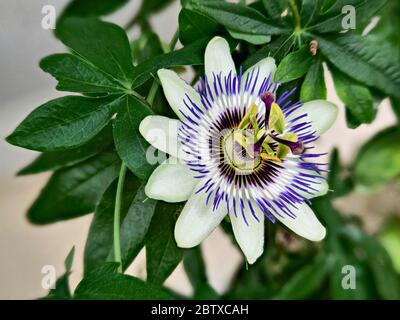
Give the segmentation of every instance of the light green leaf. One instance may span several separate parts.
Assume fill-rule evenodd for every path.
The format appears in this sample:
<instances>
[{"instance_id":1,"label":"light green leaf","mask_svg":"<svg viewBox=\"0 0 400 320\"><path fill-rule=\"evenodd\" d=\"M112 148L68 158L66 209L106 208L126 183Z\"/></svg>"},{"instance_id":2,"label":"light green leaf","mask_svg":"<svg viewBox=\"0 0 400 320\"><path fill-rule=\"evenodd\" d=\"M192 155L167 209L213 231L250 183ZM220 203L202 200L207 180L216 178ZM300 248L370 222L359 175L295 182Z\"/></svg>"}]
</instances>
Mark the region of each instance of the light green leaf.
<instances>
[{"instance_id":1,"label":"light green leaf","mask_svg":"<svg viewBox=\"0 0 400 320\"><path fill-rule=\"evenodd\" d=\"M51 170L54 171L64 167L71 166L83 161L110 147L113 142L112 133L112 125L107 125L100 133L87 143L80 147L63 151L58 151L42 153L31 163L19 171L16 175L24 175L40 173Z\"/></svg>"},{"instance_id":2,"label":"light green leaf","mask_svg":"<svg viewBox=\"0 0 400 320\"><path fill-rule=\"evenodd\" d=\"M287 31L286 29L269 24L268 20L258 11L252 8L237 4L229 3L223 1L207 0L192 0L190 3L193 9L198 12L202 13L213 19L230 30L251 35L278 35Z\"/></svg>"},{"instance_id":3,"label":"light green leaf","mask_svg":"<svg viewBox=\"0 0 400 320\"><path fill-rule=\"evenodd\" d=\"M181 260L183 255L183 250L177 246L174 236L174 228L177 215L182 209L182 204L171 204L159 201L156 209L155 214L152 220L146 239L146 250L147 272L147 281L151 283L162 284L173 271Z\"/></svg>"},{"instance_id":4,"label":"light green leaf","mask_svg":"<svg viewBox=\"0 0 400 320\"><path fill-rule=\"evenodd\" d=\"M89 141L101 131L107 124L116 110L122 98L111 97L109 98L89 98L77 96L66 96L52 100L40 106L27 116L24 120L6 140L10 143L24 148L41 151L53 151L69 149L79 146Z\"/></svg>"},{"instance_id":5,"label":"light green leaf","mask_svg":"<svg viewBox=\"0 0 400 320\"><path fill-rule=\"evenodd\" d=\"M115 145L118 153L129 169L138 177L143 180L147 180L147 179L155 168L155 164L150 164L146 157L146 153L150 145L141 135L138 129L141 121L147 116L152 114L151 109L143 102L134 97L126 96L121 102L121 108L115 120L113 129Z\"/></svg>"},{"instance_id":6,"label":"light green leaf","mask_svg":"<svg viewBox=\"0 0 400 320\"><path fill-rule=\"evenodd\" d=\"M363 146L357 156L353 165L354 171L354 177L356 184L371 188L375 187L391 180L400 174L400 146L399 142L400 136L400 129L397 127L391 127L377 134Z\"/></svg>"},{"instance_id":7,"label":"light green leaf","mask_svg":"<svg viewBox=\"0 0 400 320\"><path fill-rule=\"evenodd\" d=\"M243 40L255 45L259 45L267 43L271 41L271 36L267 35L256 35L244 33L239 32L228 29L229 34L234 38L236 39Z\"/></svg>"},{"instance_id":8,"label":"light green leaf","mask_svg":"<svg viewBox=\"0 0 400 320\"><path fill-rule=\"evenodd\" d=\"M113 151L108 151L100 154L74 166L55 172L31 207L28 212L28 217L31 222L35 224L46 224L54 222L74 218L89 213L93 211L98 200L105 190L118 175L121 161Z\"/></svg>"},{"instance_id":9,"label":"light green leaf","mask_svg":"<svg viewBox=\"0 0 400 320\"><path fill-rule=\"evenodd\" d=\"M326 100L327 92L324 77L324 69L322 64L320 60L316 60L310 67L306 75L303 83L301 87L300 97L304 103L305 102L319 99Z\"/></svg>"},{"instance_id":10,"label":"light green leaf","mask_svg":"<svg viewBox=\"0 0 400 320\"><path fill-rule=\"evenodd\" d=\"M275 74L275 80L284 83L300 78L306 74L313 62L313 57L309 50L308 46L304 46L304 47L297 51L291 53L284 58L279 65Z\"/></svg>"}]
</instances>

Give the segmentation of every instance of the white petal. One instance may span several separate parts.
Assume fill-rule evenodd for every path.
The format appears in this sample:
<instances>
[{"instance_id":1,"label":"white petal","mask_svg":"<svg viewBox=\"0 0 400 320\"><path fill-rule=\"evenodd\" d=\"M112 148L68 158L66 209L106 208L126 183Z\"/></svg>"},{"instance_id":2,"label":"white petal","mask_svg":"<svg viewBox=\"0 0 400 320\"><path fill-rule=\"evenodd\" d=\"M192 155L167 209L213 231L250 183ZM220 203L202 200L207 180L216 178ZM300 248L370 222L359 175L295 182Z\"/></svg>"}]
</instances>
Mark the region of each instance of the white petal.
<instances>
[{"instance_id":1,"label":"white petal","mask_svg":"<svg viewBox=\"0 0 400 320\"><path fill-rule=\"evenodd\" d=\"M162 200L168 202L178 202L185 201L189 198L198 182L193 176L193 173L187 165L179 163L179 160L173 157L172 156L157 167L149 178L145 188L145 192L148 197L153 199Z\"/></svg>"},{"instance_id":2,"label":"white petal","mask_svg":"<svg viewBox=\"0 0 400 320\"><path fill-rule=\"evenodd\" d=\"M295 118L304 114L307 114L307 118L303 121L308 121L312 123L313 130L316 130L318 136L327 131L334 123L338 114L338 109L336 105L330 102L323 100L314 100L303 104L304 105L296 110L288 116L287 121L289 121Z\"/></svg>"},{"instance_id":3,"label":"white petal","mask_svg":"<svg viewBox=\"0 0 400 320\"><path fill-rule=\"evenodd\" d=\"M175 225L175 238L179 247L186 248L194 247L202 242L220 223L227 213L226 207L222 202L214 212L211 199L208 206L206 203L207 196L203 191L196 194L192 194L182 211ZM204 183L202 180L194 190L198 190Z\"/></svg>"},{"instance_id":4,"label":"white petal","mask_svg":"<svg viewBox=\"0 0 400 320\"><path fill-rule=\"evenodd\" d=\"M326 180L321 175L321 178L315 178L316 183L312 183L311 186L312 188L317 190L318 191L312 190L309 191L313 193L311 194L307 192L297 189L295 191L306 198L310 199L321 196L325 195L329 190L329 186ZM302 170L305 174L319 175L317 171Z\"/></svg>"},{"instance_id":5,"label":"white petal","mask_svg":"<svg viewBox=\"0 0 400 320\"><path fill-rule=\"evenodd\" d=\"M257 205L255 204L251 206L253 206L255 213L259 219L259 223L252 215L250 209L246 208L247 209L245 213L248 224L246 224L241 214L239 212L236 218L234 214L230 214L230 218L232 225L233 231L236 239L249 264L253 264L261 255L263 253L264 243L264 217L263 213L259 210Z\"/></svg>"},{"instance_id":6,"label":"white petal","mask_svg":"<svg viewBox=\"0 0 400 320\"><path fill-rule=\"evenodd\" d=\"M272 72L271 79L273 79L277 67L276 66L275 61L272 57L268 57L261 60L243 73L241 84L241 88L244 88L247 76L253 72L254 69L254 73L253 77L254 77L258 74L259 74L257 82L254 93L258 93L259 90L262 84L264 79L268 77Z\"/></svg>"},{"instance_id":7,"label":"white petal","mask_svg":"<svg viewBox=\"0 0 400 320\"><path fill-rule=\"evenodd\" d=\"M275 215L276 218L290 229L302 237L312 241L321 241L325 237L326 233L326 229L319 221L310 207L306 203L302 203L304 204L299 205L297 210L291 207L291 211L295 214L296 218L292 218L288 216L284 213L282 213L282 217L278 215Z\"/></svg>"},{"instance_id":8,"label":"white petal","mask_svg":"<svg viewBox=\"0 0 400 320\"><path fill-rule=\"evenodd\" d=\"M231 55L229 45L227 41L223 38L219 37L214 37L208 44L205 51L205 73L209 81L213 81L213 73L217 75L221 73L223 77L228 75L232 71L233 74L236 74L235 70L235 66Z\"/></svg>"},{"instance_id":9,"label":"white petal","mask_svg":"<svg viewBox=\"0 0 400 320\"><path fill-rule=\"evenodd\" d=\"M155 115L153 116L148 116L142 120L139 126L139 131L144 138L154 147L175 157L182 159L187 159L188 157L186 153L182 149L182 145L179 140L178 137L179 120L172 119L162 116Z\"/></svg>"},{"instance_id":10,"label":"white petal","mask_svg":"<svg viewBox=\"0 0 400 320\"><path fill-rule=\"evenodd\" d=\"M196 104L201 107L201 102L200 97L196 90L189 85L183 80L174 72L170 70L164 69L160 69L157 73L162 85L165 96L169 104L174 111L180 119L185 120L185 118L182 114L182 112L186 114L191 114L184 102L184 98L190 107L191 105L189 99L187 99L186 95Z\"/></svg>"}]
</instances>

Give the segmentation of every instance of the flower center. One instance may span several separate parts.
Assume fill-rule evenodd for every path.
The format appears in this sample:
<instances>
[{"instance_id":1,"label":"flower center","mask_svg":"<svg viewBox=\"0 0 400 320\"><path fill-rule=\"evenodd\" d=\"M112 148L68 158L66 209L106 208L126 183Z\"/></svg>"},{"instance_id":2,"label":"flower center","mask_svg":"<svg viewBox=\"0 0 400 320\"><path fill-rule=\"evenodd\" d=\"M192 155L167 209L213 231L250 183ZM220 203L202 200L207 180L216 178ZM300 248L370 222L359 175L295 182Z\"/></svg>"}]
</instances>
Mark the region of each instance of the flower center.
<instances>
[{"instance_id":1,"label":"flower center","mask_svg":"<svg viewBox=\"0 0 400 320\"><path fill-rule=\"evenodd\" d=\"M257 119L258 108L256 104L251 105L237 127L230 132L224 139L224 150L227 160L236 167L245 170L250 170L255 168L260 164L261 160L269 160L277 162L281 162L290 152L295 155L300 154L304 151L304 145L293 132L285 132L285 117L279 105L275 101L274 96L271 92L267 92L260 96L265 106L265 120L263 125L259 125Z\"/></svg>"}]
</instances>

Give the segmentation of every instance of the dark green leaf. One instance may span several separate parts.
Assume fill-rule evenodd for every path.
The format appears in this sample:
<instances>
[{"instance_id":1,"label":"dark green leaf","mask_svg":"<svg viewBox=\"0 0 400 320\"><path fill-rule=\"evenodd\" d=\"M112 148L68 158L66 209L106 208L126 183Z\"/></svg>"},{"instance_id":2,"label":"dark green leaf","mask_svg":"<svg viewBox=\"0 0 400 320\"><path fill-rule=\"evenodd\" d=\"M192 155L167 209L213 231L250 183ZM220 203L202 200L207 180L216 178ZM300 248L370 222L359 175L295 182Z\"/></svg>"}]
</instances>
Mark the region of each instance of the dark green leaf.
<instances>
[{"instance_id":1,"label":"dark green leaf","mask_svg":"<svg viewBox=\"0 0 400 320\"><path fill-rule=\"evenodd\" d=\"M101 264L107 261L108 258L113 246L113 225L115 201L117 186L117 181L114 181L103 194L95 209L95 213L90 227L85 247L84 258L84 270L86 274ZM141 184L139 180L135 178L131 175L127 175L122 195L121 212L121 222L124 219Z\"/></svg>"},{"instance_id":2,"label":"dark green leaf","mask_svg":"<svg viewBox=\"0 0 400 320\"><path fill-rule=\"evenodd\" d=\"M373 6L369 0L338 0L322 15L319 17L317 22L312 26L307 29L313 32L325 33L337 31L342 31L342 21L346 16L347 13L343 14L342 12L342 8L347 5L353 6L355 10L355 23L358 28L364 28L366 23L386 4L387 0L374 0Z\"/></svg>"},{"instance_id":3,"label":"dark green leaf","mask_svg":"<svg viewBox=\"0 0 400 320\"><path fill-rule=\"evenodd\" d=\"M207 0L191 0L191 5L194 10L204 14L215 20L230 30L251 35L278 35L287 30L280 27L275 26L269 23L266 18L258 11L252 8L236 4L228 3L223 1Z\"/></svg>"},{"instance_id":4,"label":"dark green leaf","mask_svg":"<svg viewBox=\"0 0 400 320\"><path fill-rule=\"evenodd\" d=\"M177 247L174 236L174 228L177 214L181 211L182 207L180 204L171 204L159 201L155 211L155 214L151 222L150 228L146 237L146 250L147 272L147 281L156 284L162 284L173 271L181 260L183 255L183 250Z\"/></svg>"},{"instance_id":5,"label":"dark green leaf","mask_svg":"<svg viewBox=\"0 0 400 320\"><path fill-rule=\"evenodd\" d=\"M71 17L88 17L101 16L109 14L113 12L121 7L126 4L129 0L76 0L72 0L66 7L58 19L58 24L57 29L66 18Z\"/></svg>"},{"instance_id":6,"label":"dark green leaf","mask_svg":"<svg viewBox=\"0 0 400 320\"><path fill-rule=\"evenodd\" d=\"M146 197L144 190L144 184L138 190L121 225L121 243L122 263L123 269L126 269L137 255L144 245L145 237L147 233L156 207L157 201Z\"/></svg>"},{"instance_id":7,"label":"dark green leaf","mask_svg":"<svg viewBox=\"0 0 400 320\"><path fill-rule=\"evenodd\" d=\"M110 120L122 98L89 98L77 96L66 96L52 100L40 106L27 116L23 121L6 140L10 143L24 148L41 151L53 151L69 149L79 146L89 141L101 131L107 124Z\"/></svg>"},{"instance_id":8,"label":"dark green leaf","mask_svg":"<svg viewBox=\"0 0 400 320\"><path fill-rule=\"evenodd\" d=\"M376 115L376 110L374 106L373 99L372 95L369 89L361 84L354 81L341 72L335 68L336 69L331 69L336 91L339 97L353 116L361 123L371 123L374 119Z\"/></svg>"},{"instance_id":9,"label":"dark green leaf","mask_svg":"<svg viewBox=\"0 0 400 320\"><path fill-rule=\"evenodd\" d=\"M273 299L304 299L308 297L318 290L322 286L328 270L328 263L326 255L322 255L315 259L316 260L306 265L301 269L296 271L294 275L289 279L278 293Z\"/></svg>"},{"instance_id":10,"label":"dark green leaf","mask_svg":"<svg viewBox=\"0 0 400 320\"><path fill-rule=\"evenodd\" d=\"M149 14L153 14L158 12L162 10L167 6L172 3L172 0L153 0L149 1L143 1L139 10L139 15L140 15L144 17L148 16Z\"/></svg>"},{"instance_id":11,"label":"dark green leaf","mask_svg":"<svg viewBox=\"0 0 400 320\"><path fill-rule=\"evenodd\" d=\"M147 60L135 67L133 76L134 80L134 86L135 88L141 85L148 80L155 76L157 71L161 68L169 68L178 66L189 65L199 65L203 64L204 56L204 50L209 39L205 38L206 39L200 39L188 45L181 49L165 54L154 57Z\"/></svg>"},{"instance_id":12,"label":"dark green leaf","mask_svg":"<svg viewBox=\"0 0 400 320\"><path fill-rule=\"evenodd\" d=\"M301 17L301 25L304 27L308 26L320 13L321 8L323 0L302 0L300 15Z\"/></svg>"},{"instance_id":13,"label":"dark green leaf","mask_svg":"<svg viewBox=\"0 0 400 320\"><path fill-rule=\"evenodd\" d=\"M328 182L329 188L334 192L330 193L330 197L338 197L343 196L350 192L353 187L352 182L349 177L343 177L344 173L340 161L339 153L337 149L334 149L331 155L329 163L330 164L329 169L329 173Z\"/></svg>"},{"instance_id":14,"label":"dark green leaf","mask_svg":"<svg viewBox=\"0 0 400 320\"><path fill-rule=\"evenodd\" d=\"M324 77L324 69L321 61L317 60L312 64L308 70L301 88L300 96L303 102L320 99L326 100L327 92Z\"/></svg>"},{"instance_id":15,"label":"dark green leaf","mask_svg":"<svg viewBox=\"0 0 400 320\"><path fill-rule=\"evenodd\" d=\"M400 92L398 89L400 86L400 64L392 60L382 48L363 37L355 35L350 36L331 36L321 37L314 35L313 36L318 42L318 47L321 51L338 69L355 79L368 86L374 87L390 95L396 96L400 96Z\"/></svg>"},{"instance_id":16,"label":"dark green leaf","mask_svg":"<svg viewBox=\"0 0 400 320\"><path fill-rule=\"evenodd\" d=\"M390 100L392 108L398 119L400 119L400 98L391 97Z\"/></svg>"},{"instance_id":17,"label":"dark green leaf","mask_svg":"<svg viewBox=\"0 0 400 320\"><path fill-rule=\"evenodd\" d=\"M28 211L28 217L31 222L37 224L45 224L77 217L89 213L93 211L98 200L105 190L117 176L119 172L120 160L114 152L109 151L102 153L75 166L60 170L54 173L46 185L42 190L39 196Z\"/></svg>"},{"instance_id":18,"label":"dark green leaf","mask_svg":"<svg viewBox=\"0 0 400 320\"><path fill-rule=\"evenodd\" d=\"M132 54L135 64L139 64L151 57L159 55L163 53L162 45L158 35L151 31L147 31L142 33L138 38L131 43L131 48Z\"/></svg>"},{"instance_id":19,"label":"dark green leaf","mask_svg":"<svg viewBox=\"0 0 400 320\"><path fill-rule=\"evenodd\" d=\"M380 296L384 299L400 299L400 284L397 273L394 269L392 262L388 254L382 246L376 240L362 232L362 231L354 227L346 227L343 231L346 236L351 241L360 249L365 251L369 265L371 269Z\"/></svg>"},{"instance_id":20,"label":"dark green leaf","mask_svg":"<svg viewBox=\"0 0 400 320\"><path fill-rule=\"evenodd\" d=\"M71 298L71 294L69 284L69 278L73 261L75 251L75 247L73 247L68 254L64 262L65 267L66 271L65 272L62 276L58 278L55 284L55 288L50 290L49 294L45 297L41 299L44 300L66 300Z\"/></svg>"},{"instance_id":21,"label":"dark green leaf","mask_svg":"<svg viewBox=\"0 0 400 320\"><path fill-rule=\"evenodd\" d=\"M283 59L279 65L275 74L275 80L285 83L300 78L306 74L313 62L313 57L309 50L308 46L305 46L299 50L289 54Z\"/></svg>"},{"instance_id":22,"label":"dark green leaf","mask_svg":"<svg viewBox=\"0 0 400 320\"><path fill-rule=\"evenodd\" d=\"M152 114L151 109L143 102L134 97L126 96L122 102L123 105L114 122L114 139L116 148L118 153L129 169L138 177L143 180L147 180L147 179L155 168L155 164L150 164L146 157L146 153L150 145L140 134L139 129L140 122L147 116Z\"/></svg>"},{"instance_id":23,"label":"dark green leaf","mask_svg":"<svg viewBox=\"0 0 400 320\"><path fill-rule=\"evenodd\" d=\"M116 263L109 263L104 266L98 268L87 274L79 284L75 290L74 299L83 300L147 300L158 299L160 300L169 299L173 298L161 288L155 285L144 282L138 278L114 272L118 266Z\"/></svg>"},{"instance_id":24,"label":"dark green leaf","mask_svg":"<svg viewBox=\"0 0 400 320\"><path fill-rule=\"evenodd\" d=\"M400 146L399 142L400 138L400 129L397 127L391 127L379 133L375 136L363 146L358 154L354 163L354 179L357 184L367 187L373 187L384 183L396 177L400 174Z\"/></svg>"},{"instance_id":25,"label":"dark green leaf","mask_svg":"<svg viewBox=\"0 0 400 320\"><path fill-rule=\"evenodd\" d=\"M128 38L124 30L117 25L92 18L85 19L79 18L68 18L63 23L58 30L58 36L62 42L89 63L106 73L116 81L120 82L124 87L129 89L132 83L133 68L130 48Z\"/></svg>"},{"instance_id":26,"label":"dark green leaf","mask_svg":"<svg viewBox=\"0 0 400 320\"><path fill-rule=\"evenodd\" d=\"M87 143L80 147L63 151L47 152L40 155L30 164L19 171L17 175L24 175L40 173L51 170L54 171L64 167L71 166L83 161L95 155L109 147L113 143L112 132L112 125L107 125L100 133Z\"/></svg>"},{"instance_id":27,"label":"dark green leaf","mask_svg":"<svg viewBox=\"0 0 400 320\"><path fill-rule=\"evenodd\" d=\"M187 9L182 9L179 15L179 37L180 41L184 44L188 44L198 39L206 37L212 37L218 31L219 27L218 23L204 15L200 13Z\"/></svg>"},{"instance_id":28,"label":"dark green leaf","mask_svg":"<svg viewBox=\"0 0 400 320\"><path fill-rule=\"evenodd\" d=\"M269 17L270 17L274 20L279 22L283 20L282 14L285 10L289 8L288 0L262 0L262 2L267 12Z\"/></svg>"},{"instance_id":29,"label":"dark green leaf","mask_svg":"<svg viewBox=\"0 0 400 320\"><path fill-rule=\"evenodd\" d=\"M58 80L57 90L64 91L88 93L104 93L108 94L122 92L126 90L122 85L107 74L78 56L66 53L64 54L56 54L46 57L40 62L40 66L45 72L49 73Z\"/></svg>"},{"instance_id":30,"label":"dark green leaf","mask_svg":"<svg viewBox=\"0 0 400 320\"><path fill-rule=\"evenodd\" d=\"M271 41L271 36L267 35L256 35L245 33L235 31L228 29L229 34L235 39L247 41L248 42L255 45L259 45L267 43Z\"/></svg>"}]
</instances>

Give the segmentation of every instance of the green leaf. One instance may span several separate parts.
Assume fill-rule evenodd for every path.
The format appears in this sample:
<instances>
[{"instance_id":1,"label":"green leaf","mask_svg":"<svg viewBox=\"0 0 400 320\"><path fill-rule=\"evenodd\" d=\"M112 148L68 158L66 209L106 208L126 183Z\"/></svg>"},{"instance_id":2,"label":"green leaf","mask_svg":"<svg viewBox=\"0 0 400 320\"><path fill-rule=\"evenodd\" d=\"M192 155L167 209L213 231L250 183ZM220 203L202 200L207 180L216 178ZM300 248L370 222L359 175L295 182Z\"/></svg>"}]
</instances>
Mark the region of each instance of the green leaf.
<instances>
[{"instance_id":1,"label":"green leaf","mask_svg":"<svg viewBox=\"0 0 400 320\"><path fill-rule=\"evenodd\" d=\"M291 53L284 58L279 65L276 71L275 76L275 80L285 83L300 78L306 74L313 62L313 57L309 50L308 46L304 46L304 47L297 51Z\"/></svg>"},{"instance_id":2,"label":"green leaf","mask_svg":"<svg viewBox=\"0 0 400 320\"><path fill-rule=\"evenodd\" d=\"M279 300L286 299L303 299L307 298L318 290L323 284L325 277L326 279L328 268L328 261L326 255L320 255L316 259L299 270L297 270L294 274L284 285L278 293L274 298Z\"/></svg>"},{"instance_id":3,"label":"green leaf","mask_svg":"<svg viewBox=\"0 0 400 320\"><path fill-rule=\"evenodd\" d=\"M162 10L167 6L172 3L172 0L153 0L149 1L143 1L139 10L139 15L143 17L147 17L148 15L156 13Z\"/></svg>"},{"instance_id":4,"label":"green leaf","mask_svg":"<svg viewBox=\"0 0 400 320\"><path fill-rule=\"evenodd\" d=\"M121 242L122 264L123 269L127 269L144 245L146 235L149 229L152 218L156 207L157 201L153 199L148 198L145 193L143 184L138 190L121 225ZM111 251L109 258L113 253Z\"/></svg>"},{"instance_id":5,"label":"green leaf","mask_svg":"<svg viewBox=\"0 0 400 320\"><path fill-rule=\"evenodd\" d=\"M363 250L366 255L373 277L374 277L378 292L383 299L400 299L400 284L397 273L394 269L393 264L388 254L382 246L374 239L355 227L349 227L349 226L343 229L344 235L357 246L359 250Z\"/></svg>"},{"instance_id":6,"label":"green leaf","mask_svg":"<svg viewBox=\"0 0 400 320\"><path fill-rule=\"evenodd\" d=\"M70 48L82 58L95 67L106 73L116 81L121 83L124 87L129 89L132 83L133 68L131 52L128 38L124 30L117 25L92 18L83 19L81 18L67 18L58 29L58 36L63 43Z\"/></svg>"},{"instance_id":7,"label":"green leaf","mask_svg":"<svg viewBox=\"0 0 400 320\"><path fill-rule=\"evenodd\" d=\"M129 0L75 0L71 0L58 19L58 23L57 28L66 18L71 17L87 17L102 16L110 14L126 4Z\"/></svg>"},{"instance_id":8,"label":"green leaf","mask_svg":"<svg viewBox=\"0 0 400 320\"><path fill-rule=\"evenodd\" d=\"M400 248L400 223L399 219L394 217L395 218L390 218L386 221L383 229L379 233L379 241L385 249L393 262L393 266L397 273L400 273L400 254L399 256Z\"/></svg>"},{"instance_id":9,"label":"green leaf","mask_svg":"<svg viewBox=\"0 0 400 320\"><path fill-rule=\"evenodd\" d=\"M183 263L185 271L194 290L194 299L217 299L218 295L210 285L208 282L206 272L206 267L202 255L200 246L186 250L185 251L183 259Z\"/></svg>"},{"instance_id":10,"label":"green leaf","mask_svg":"<svg viewBox=\"0 0 400 320\"><path fill-rule=\"evenodd\" d=\"M93 211L98 200L105 190L118 175L120 164L120 160L114 152L107 151L78 164L74 166L60 170L54 173L31 207L28 212L28 217L31 222L35 224L46 224L54 222L74 218L89 213Z\"/></svg>"},{"instance_id":11,"label":"green leaf","mask_svg":"<svg viewBox=\"0 0 400 320\"><path fill-rule=\"evenodd\" d=\"M391 97L390 100L392 108L398 119L400 119L400 98Z\"/></svg>"},{"instance_id":12,"label":"green leaf","mask_svg":"<svg viewBox=\"0 0 400 320\"><path fill-rule=\"evenodd\" d=\"M125 270L132 262L144 245L144 240L148 230L154 211L157 201L152 199L148 199L144 192L144 187L143 183L129 173L126 177L122 198L120 238L123 269ZM84 268L86 274L103 263L114 259L113 242L113 223L117 181L115 181L105 192L96 207L86 243L84 257Z\"/></svg>"},{"instance_id":13,"label":"green leaf","mask_svg":"<svg viewBox=\"0 0 400 320\"><path fill-rule=\"evenodd\" d=\"M58 278L55 284L55 288L50 290L49 294L45 297L40 300L66 300L71 298L71 293L69 283L69 277L71 273L71 269L73 261L75 251L75 247L72 247L65 260L64 263L66 271L65 272L62 276Z\"/></svg>"},{"instance_id":14,"label":"green leaf","mask_svg":"<svg viewBox=\"0 0 400 320\"><path fill-rule=\"evenodd\" d=\"M356 184L371 188L375 187L391 180L400 174L400 145L398 142L400 138L400 131L399 127L391 127L381 132L376 135L362 147L357 156L353 165L354 169L354 177Z\"/></svg>"},{"instance_id":15,"label":"green leaf","mask_svg":"<svg viewBox=\"0 0 400 320\"><path fill-rule=\"evenodd\" d=\"M229 34L234 38L239 40L243 40L255 45L259 45L267 43L271 41L271 36L267 35L256 35L244 33L239 32L228 29Z\"/></svg>"},{"instance_id":16,"label":"green leaf","mask_svg":"<svg viewBox=\"0 0 400 320\"><path fill-rule=\"evenodd\" d=\"M179 38L181 42L185 45L190 43L198 39L208 37L212 37L217 32L219 28L219 24L213 20L202 14L188 9L181 9L179 16Z\"/></svg>"},{"instance_id":17,"label":"green leaf","mask_svg":"<svg viewBox=\"0 0 400 320\"><path fill-rule=\"evenodd\" d=\"M118 181L114 181L106 190L97 204L86 242L84 254L84 270L86 274L105 262L106 262L113 246L113 225L115 201ZM136 178L129 174L126 177L126 181L122 195L121 214L121 222L124 219L130 207L139 187L141 186L141 182Z\"/></svg>"},{"instance_id":18,"label":"green leaf","mask_svg":"<svg viewBox=\"0 0 400 320\"><path fill-rule=\"evenodd\" d=\"M322 5L323 0L302 0L301 7L300 15L301 17L301 25L304 27L308 26L320 13Z\"/></svg>"},{"instance_id":19,"label":"green leaf","mask_svg":"<svg viewBox=\"0 0 400 320\"><path fill-rule=\"evenodd\" d=\"M311 36L319 42L318 47L323 54L327 57L329 61L341 71L358 81L369 86L379 89L387 94L399 97L400 93L398 89L400 86L400 66L399 62L393 61L381 47L362 37L357 35L333 36L320 37L315 35Z\"/></svg>"},{"instance_id":20,"label":"green leaf","mask_svg":"<svg viewBox=\"0 0 400 320\"><path fill-rule=\"evenodd\" d=\"M58 80L58 83L56 89L62 91L89 93L104 93L109 94L122 92L127 90L122 85L107 74L78 56L66 53L64 54L54 54L43 59L40 63L42 70L50 74Z\"/></svg>"},{"instance_id":21,"label":"green leaf","mask_svg":"<svg viewBox=\"0 0 400 320\"><path fill-rule=\"evenodd\" d=\"M213 19L230 30L251 35L278 35L287 30L268 23L268 20L258 11L252 8L236 4L228 3L223 1L207 0L192 0L190 3L193 9L198 12L202 13Z\"/></svg>"},{"instance_id":22,"label":"green leaf","mask_svg":"<svg viewBox=\"0 0 400 320\"><path fill-rule=\"evenodd\" d=\"M181 49L165 54L161 55L148 59L142 63L135 67L133 76L134 80L134 88L135 88L141 85L151 78L156 76L157 71L161 68L168 68L187 65L199 65L203 64L204 58L204 50L208 42L209 38L204 38L195 41Z\"/></svg>"},{"instance_id":23,"label":"green leaf","mask_svg":"<svg viewBox=\"0 0 400 320\"><path fill-rule=\"evenodd\" d=\"M347 13L343 14L342 12L342 8L347 5L353 6L355 10L355 21L358 28L363 28L378 11L386 4L387 0L375 0L372 6L369 0L338 0L322 15L318 17L318 19L314 25L308 27L307 29L313 32L325 33L338 31L342 31L342 20L346 17Z\"/></svg>"},{"instance_id":24,"label":"green leaf","mask_svg":"<svg viewBox=\"0 0 400 320\"><path fill-rule=\"evenodd\" d=\"M352 180L348 177L343 176L344 173L340 161L339 153L337 149L334 149L331 155L329 163L330 164L329 169L329 174L328 181L329 189L333 191L330 195L330 197L340 197L345 195L349 193L353 189L353 185Z\"/></svg>"},{"instance_id":25,"label":"green leaf","mask_svg":"<svg viewBox=\"0 0 400 320\"><path fill-rule=\"evenodd\" d=\"M151 300L156 299L160 300L171 299L173 298L161 288L155 285L144 282L138 278L118 273L115 272L119 264L113 263L107 263L106 265L100 267L86 275L78 285L75 291L74 299L81 300Z\"/></svg>"},{"instance_id":26,"label":"green leaf","mask_svg":"<svg viewBox=\"0 0 400 320\"><path fill-rule=\"evenodd\" d=\"M22 175L35 174L51 170L54 171L64 167L71 166L90 158L91 157L110 147L113 142L112 133L112 125L107 125L100 133L87 143L80 147L63 151L58 151L42 153L31 163L19 171L16 175Z\"/></svg>"},{"instance_id":27,"label":"green leaf","mask_svg":"<svg viewBox=\"0 0 400 320\"><path fill-rule=\"evenodd\" d=\"M181 260L183 255L183 250L177 247L174 236L174 228L177 214L181 211L183 205L177 204L171 204L159 201L157 206L155 214L151 222L150 228L146 237L146 250L147 272L147 281L156 284L162 284L173 271Z\"/></svg>"},{"instance_id":28,"label":"green leaf","mask_svg":"<svg viewBox=\"0 0 400 320\"><path fill-rule=\"evenodd\" d=\"M345 105L348 110L355 118L355 119L361 123L371 123L374 119L376 115L376 111L372 95L369 89L361 84L354 81L341 72L335 68L336 69L332 69L332 75L334 82L336 91L339 97Z\"/></svg>"},{"instance_id":29,"label":"green leaf","mask_svg":"<svg viewBox=\"0 0 400 320\"><path fill-rule=\"evenodd\" d=\"M115 97L109 98L89 98L77 96L67 96L53 100L42 105L29 114L10 136L5 139L10 143L24 148L41 151L53 151L69 149L79 146L89 141L101 131L107 124L115 112L122 97L115 99Z\"/></svg>"},{"instance_id":30,"label":"green leaf","mask_svg":"<svg viewBox=\"0 0 400 320\"><path fill-rule=\"evenodd\" d=\"M146 157L146 153L150 145L141 135L139 131L140 122L147 116L153 114L150 108L143 102L134 97L126 96L122 102L123 105L115 120L113 129L115 145L118 153L129 169L138 177L143 180L147 180L147 179L155 168L155 164L150 164Z\"/></svg>"},{"instance_id":31,"label":"green leaf","mask_svg":"<svg viewBox=\"0 0 400 320\"><path fill-rule=\"evenodd\" d=\"M267 12L269 17L271 17L274 21L281 22L283 19L282 14L285 10L289 8L288 0L273 0L275 1L267 0L262 0L263 5Z\"/></svg>"},{"instance_id":32,"label":"green leaf","mask_svg":"<svg viewBox=\"0 0 400 320\"><path fill-rule=\"evenodd\" d=\"M163 53L163 50L161 42L157 34L151 31L145 31L135 40L130 43L132 54L135 64L139 64L151 57L159 55Z\"/></svg>"},{"instance_id":33,"label":"green leaf","mask_svg":"<svg viewBox=\"0 0 400 320\"><path fill-rule=\"evenodd\" d=\"M300 96L303 102L306 102L314 100L321 99L325 100L327 95L327 91L324 78L324 69L321 61L317 60L312 64L308 70L301 88Z\"/></svg>"}]
</instances>

